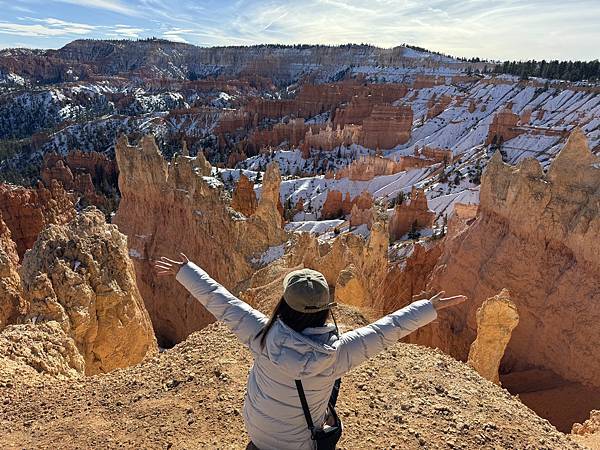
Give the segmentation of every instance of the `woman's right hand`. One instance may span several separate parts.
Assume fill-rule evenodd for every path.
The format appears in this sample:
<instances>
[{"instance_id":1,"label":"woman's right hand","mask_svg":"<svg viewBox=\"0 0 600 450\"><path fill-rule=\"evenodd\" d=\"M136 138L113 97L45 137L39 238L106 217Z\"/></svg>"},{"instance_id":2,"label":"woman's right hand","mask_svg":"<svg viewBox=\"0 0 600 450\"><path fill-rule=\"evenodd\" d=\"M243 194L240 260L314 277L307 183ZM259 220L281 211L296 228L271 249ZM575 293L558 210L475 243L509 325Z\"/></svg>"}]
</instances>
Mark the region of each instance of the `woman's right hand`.
<instances>
[{"instance_id":1,"label":"woman's right hand","mask_svg":"<svg viewBox=\"0 0 600 450\"><path fill-rule=\"evenodd\" d=\"M463 295L458 295L450 297L443 297L446 291L441 291L430 299L430 301L436 310L437 311L453 306L460 304L467 300L467 297Z\"/></svg>"},{"instance_id":2,"label":"woman's right hand","mask_svg":"<svg viewBox=\"0 0 600 450\"><path fill-rule=\"evenodd\" d=\"M163 256L156 260L154 266L158 276L176 276L181 267L189 262L189 260L185 254L181 253L182 261L173 260Z\"/></svg>"}]
</instances>

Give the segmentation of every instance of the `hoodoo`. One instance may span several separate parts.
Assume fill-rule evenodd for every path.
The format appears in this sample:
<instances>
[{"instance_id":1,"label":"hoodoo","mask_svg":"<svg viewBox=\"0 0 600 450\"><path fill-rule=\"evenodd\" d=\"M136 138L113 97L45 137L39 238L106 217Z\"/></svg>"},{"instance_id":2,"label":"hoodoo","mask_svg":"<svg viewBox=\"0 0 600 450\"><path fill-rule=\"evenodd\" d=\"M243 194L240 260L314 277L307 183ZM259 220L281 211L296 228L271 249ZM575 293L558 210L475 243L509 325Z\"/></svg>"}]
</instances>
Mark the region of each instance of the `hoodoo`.
<instances>
[{"instance_id":1,"label":"hoodoo","mask_svg":"<svg viewBox=\"0 0 600 450\"><path fill-rule=\"evenodd\" d=\"M27 309L26 315L20 320L36 322L43 321L56 321L74 341L85 362L85 372L89 375L105 372L138 363L148 354L156 351L156 342L149 317L136 285L134 268L129 257L125 236L113 225L106 224L103 213L90 207L65 226L51 225L43 230L32 249L26 253L20 272Z\"/></svg>"},{"instance_id":2,"label":"hoodoo","mask_svg":"<svg viewBox=\"0 0 600 450\"><path fill-rule=\"evenodd\" d=\"M257 207L257 201L253 183L246 176L242 174L239 178L238 182L233 193L231 207L248 217L252 216L255 212Z\"/></svg>"},{"instance_id":3,"label":"hoodoo","mask_svg":"<svg viewBox=\"0 0 600 450\"><path fill-rule=\"evenodd\" d=\"M519 318L517 309L510 299L510 293L504 289L501 293L489 299L485 300L477 312L477 337L471 345L467 362L485 378L499 385L498 369L513 330L518 324Z\"/></svg>"}]
</instances>

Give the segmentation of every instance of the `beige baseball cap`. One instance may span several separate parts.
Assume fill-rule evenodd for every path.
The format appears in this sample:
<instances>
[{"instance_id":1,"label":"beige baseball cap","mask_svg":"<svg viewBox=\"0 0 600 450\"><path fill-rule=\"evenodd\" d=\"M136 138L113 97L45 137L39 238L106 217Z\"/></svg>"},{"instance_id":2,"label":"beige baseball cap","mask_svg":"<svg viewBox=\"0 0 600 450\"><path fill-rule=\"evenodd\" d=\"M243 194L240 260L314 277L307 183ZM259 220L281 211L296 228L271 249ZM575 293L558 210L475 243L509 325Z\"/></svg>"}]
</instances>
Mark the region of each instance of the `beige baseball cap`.
<instances>
[{"instance_id":1,"label":"beige baseball cap","mask_svg":"<svg viewBox=\"0 0 600 450\"><path fill-rule=\"evenodd\" d=\"M328 285L326 279L320 272L309 269L301 269L290 272L285 278L283 282L284 292L283 296L287 304L293 309L299 312L308 313L314 313L328 309L336 305L336 302L330 302Z\"/></svg>"}]
</instances>

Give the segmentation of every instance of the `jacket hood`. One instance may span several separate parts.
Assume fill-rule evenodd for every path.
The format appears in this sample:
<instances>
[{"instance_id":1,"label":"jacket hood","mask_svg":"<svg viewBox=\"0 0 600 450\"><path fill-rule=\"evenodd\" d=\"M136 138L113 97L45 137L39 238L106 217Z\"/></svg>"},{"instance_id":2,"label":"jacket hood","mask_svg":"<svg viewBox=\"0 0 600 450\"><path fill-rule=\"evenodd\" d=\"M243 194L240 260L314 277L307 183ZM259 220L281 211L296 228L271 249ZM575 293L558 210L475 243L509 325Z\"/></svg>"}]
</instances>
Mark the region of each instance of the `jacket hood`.
<instances>
[{"instance_id":1,"label":"jacket hood","mask_svg":"<svg viewBox=\"0 0 600 450\"><path fill-rule=\"evenodd\" d=\"M307 328L301 333L294 331L279 319L277 319L268 334L265 343L265 348L268 358L284 372L290 376L296 378L308 377L320 374L326 375L329 371L333 372L336 356L335 343L338 339L335 326L330 324L322 327Z\"/></svg>"}]
</instances>

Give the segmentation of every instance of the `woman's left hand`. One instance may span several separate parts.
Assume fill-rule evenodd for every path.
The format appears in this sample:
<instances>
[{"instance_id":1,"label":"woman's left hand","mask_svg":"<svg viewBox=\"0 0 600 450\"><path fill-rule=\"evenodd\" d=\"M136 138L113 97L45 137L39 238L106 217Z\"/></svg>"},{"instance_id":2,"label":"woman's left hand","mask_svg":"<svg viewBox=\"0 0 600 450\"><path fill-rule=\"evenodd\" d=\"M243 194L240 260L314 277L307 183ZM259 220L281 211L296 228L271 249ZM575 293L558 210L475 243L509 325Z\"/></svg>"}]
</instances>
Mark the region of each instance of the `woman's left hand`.
<instances>
[{"instance_id":1,"label":"woman's left hand","mask_svg":"<svg viewBox=\"0 0 600 450\"><path fill-rule=\"evenodd\" d=\"M156 260L154 266L158 276L176 276L181 267L189 262L189 260L185 254L181 253L180 254L183 259L182 261L173 260L163 256Z\"/></svg>"}]
</instances>

